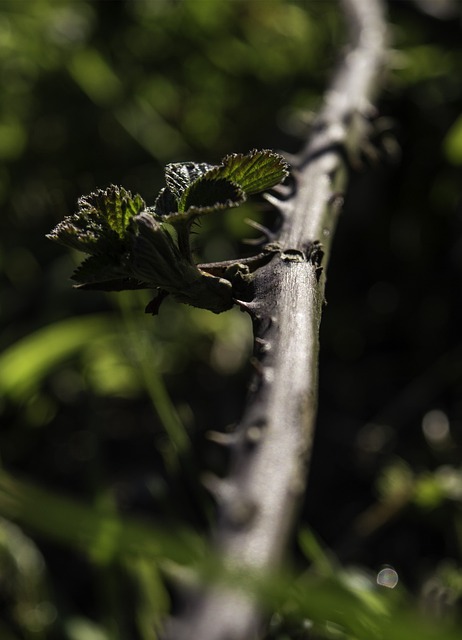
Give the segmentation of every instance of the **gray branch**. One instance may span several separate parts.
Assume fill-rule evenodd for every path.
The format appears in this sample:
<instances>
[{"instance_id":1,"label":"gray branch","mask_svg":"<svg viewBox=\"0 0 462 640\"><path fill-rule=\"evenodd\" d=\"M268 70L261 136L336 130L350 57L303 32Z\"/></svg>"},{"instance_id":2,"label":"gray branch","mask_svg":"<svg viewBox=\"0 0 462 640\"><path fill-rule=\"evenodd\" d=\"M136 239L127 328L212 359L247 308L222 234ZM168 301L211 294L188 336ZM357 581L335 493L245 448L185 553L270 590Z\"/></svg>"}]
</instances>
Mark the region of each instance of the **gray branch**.
<instances>
[{"instance_id":1,"label":"gray branch","mask_svg":"<svg viewBox=\"0 0 462 640\"><path fill-rule=\"evenodd\" d=\"M306 146L293 160L293 190L267 197L281 213L283 223L278 239L280 249L266 265L257 270L253 283L252 301L245 305L254 322L256 373L245 413L235 433L230 473L226 480L217 483L218 520L213 543L216 551L229 567L262 570L275 569L282 559L293 527L298 505L305 489L316 414L319 329L324 301L325 271L343 194L347 185L347 164L357 161L369 144L370 120L386 64L386 30L380 0L341 0L349 32L350 47L344 52ZM258 604L248 594L217 585L207 587L190 599L184 613L169 625L168 637L172 640L250 640L259 637L262 619Z\"/></svg>"}]
</instances>

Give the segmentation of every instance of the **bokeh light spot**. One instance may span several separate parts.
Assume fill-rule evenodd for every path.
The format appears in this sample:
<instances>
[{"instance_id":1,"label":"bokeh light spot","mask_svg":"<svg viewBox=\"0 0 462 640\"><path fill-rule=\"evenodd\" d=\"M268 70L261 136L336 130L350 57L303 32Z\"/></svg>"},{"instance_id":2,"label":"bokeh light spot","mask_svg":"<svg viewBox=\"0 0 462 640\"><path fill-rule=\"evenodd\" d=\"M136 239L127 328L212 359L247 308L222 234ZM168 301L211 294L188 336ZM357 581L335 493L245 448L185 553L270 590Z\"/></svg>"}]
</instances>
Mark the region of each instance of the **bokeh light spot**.
<instances>
[{"instance_id":1,"label":"bokeh light spot","mask_svg":"<svg viewBox=\"0 0 462 640\"><path fill-rule=\"evenodd\" d=\"M380 570L377 575L377 584L384 587L392 589L396 587L398 583L399 579L398 574L392 567L387 567Z\"/></svg>"}]
</instances>

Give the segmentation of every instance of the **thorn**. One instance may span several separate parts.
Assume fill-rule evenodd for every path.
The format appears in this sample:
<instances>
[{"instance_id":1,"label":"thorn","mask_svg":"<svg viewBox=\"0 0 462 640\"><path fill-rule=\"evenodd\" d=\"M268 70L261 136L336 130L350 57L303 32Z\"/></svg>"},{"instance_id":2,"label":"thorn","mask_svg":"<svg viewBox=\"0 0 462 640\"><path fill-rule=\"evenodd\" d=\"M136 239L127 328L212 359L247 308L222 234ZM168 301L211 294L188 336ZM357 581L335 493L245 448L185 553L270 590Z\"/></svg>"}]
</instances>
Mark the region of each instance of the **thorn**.
<instances>
[{"instance_id":1,"label":"thorn","mask_svg":"<svg viewBox=\"0 0 462 640\"><path fill-rule=\"evenodd\" d=\"M264 237L260 237L258 238L254 238L244 239L243 238L242 243L249 246L260 246L264 245L267 241L268 240Z\"/></svg>"},{"instance_id":2,"label":"thorn","mask_svg":"<svg viewBox=\"0 0 462 640\"><path fill-rule=\"evenodd\" d=\"M212 496L217 503L222 506L228 502L231 498L232 492L232 488L228 483L209 471L201 475L201 483Z\"/></svg>"},{"instance_id":3,"label":"thorn","mask_svg":"<svg viewBox=\"0 0 462 640\"><path fill-rule=\"evenodd\" d=\"M270 342L262 338L256 336L255 341L259 346L261 348L259 349L261 353L266 353L270 351L272 347L271 346Z\"/></svg>"},{"instance_id":4,"label":"thorn","mask_svg":"<svg viewBox=\"0 0 462 640\"><path fill-rule=\"evenodd\" d=\"M210 441L218 445L225 447L231 447L237 443L238 438L236 433L227 433L215 431L206 431L205 437Z\"/></svg>"},{"instance_id":5,"label":"thorn","mask_svg":"<svg viewBox=\"0 0 462 640\"><path fill-rule=\"evenodd\" d=\"M298 155L295 155L285 151L284 150L281 154L287 162L291 165L296 165L299 161L300 159ZM312 118L311 123L316 119L316 116Z\"/></svg>"},{"instance_id":6,"label":"thorn","mask_svg":"<svg viewBox=\"0 0 462 640\"><path fill-rule=\"evenodd\" d=\"M262 197L272 205L278 209L282 208L283 204L283 201L278 198L274 195L270 193L264 193Z\"/></svg>"},{"instance_id":7,"label":"thorn","mask_svg":"<svg viewBox=\"0 0 462 640\"><path fill-rule=\"evenodd\" d=\"M266 227L255 221L249 218L247 218L243 221L251 227L261 232L266 240L267 242L271 242L275 240L275 234L270 230Z\"/></svg>"},{"instance_id":8,"label":"thorn","mask_svg":"<svg viewBox=\"0 0 462 640\"><path fill-rule=\"evenodd\" d=\"M343 207L344 203L345 195L345 193L341 191L336 191L331 193L328 200L328 204L335 207Z\"/></svg>"},{"instance_id":9,"label":"thorn","mask_svg":"<svg viewBox=\"0 0 462 640\"><path fill-rule=\"evenodd\" d=\"M263 427L256 425L251 425L246 429L245 436L246 440L249 445L254 445L258 444L261 440L263 436Z\"/></svg>"},{"instance_id":10,"label":"thorn","mask_svg":"<svg viewBox=\"0 0 462 640\"><path fill-rule=\"evenodd\" d=\"M276 209L281 216L283 216L289 211L291 206L289 198L285 199L282 199L268 193L263 194L263 196L272 207Z\"/></svg>"},{"instance_id":11,"label":"thorn","mask_svg":"<svg viewBox=\"0 0 462 640\"><path fill-rule=\"evenodd\" d=\"M244 498L239 494L237 487L219 478L211 473L205 473L201 479L202 483L213 497L227 522L234 528L241 529L249 524L255 516L258 510L256 503L252 500Z\"/></svg>"},{"instance_id":12,"label":"thorn","mask_svg":"<svg viewBox=\"0 0 462 640\"><path fill-rule=\"evenodd\" d=\"M272 188L271 190L274 194L279 195L283 197L287 197L288 196L292 193L293 189L291 185L285 184L278 184L273 187Z\"/></svg>"},{"instance_id":13,"label":"thorn","mask_svg":"<svg viewBox=\"0 0 462 640\"><path fill-rule=\"evenodd\" d=\"M254 519L258 512L258 507L255 501L241 497L237 495L233 501L225 505L225 511L224 515L232 527L238 529L242 529L249 526Z\"/></svg>"},{"instance_id":14,"label":"thorn","mask_svg":"<svg viewBox=\"0 0 462 640\"><path fill-rule=\"evenodd\" d=\"M255 357L250 358L250 363L253 367L259 377L263 380L268 383L272 383L274 379L274 371L273 367L265 366Z\"/></svg>"},{"instance_id":15,"label":"thorn","mask_svg":"<svg viewBox=\"0 0 462 640\"><path fill-rule=\"evenodd\" d=\"M237 487L219 478L210 472L202 475L201 481L203 485L213 497L222 511L225 518L233 528L241 529L249 524L255 516L258 510L256 503L252 500L243 498L238 492Z\"/></svg>"},{"instance_id":16,"label":"thorn","mask_svg":"<svg viewBox=\"0 0 462 640\"><path fill-rule=\"evenodd\" d=\"M264 376L265 370L264 372L264 367L261 362L257 358L253 357L250 358L250 363L255 370L258 375L263 378Z\"/></svg>"},{"instance_id":17,"label":"thorn","mask_svg":"<svg viewBox=\"0 0 462 640\"><path fill-rule=\"evenodd\" d=\"M254 305L251 303L236 299L234 299L234 303L238 306L239 306L242 312L246 312L253 316L255 312Z\"/></svg>"}]
</instances>

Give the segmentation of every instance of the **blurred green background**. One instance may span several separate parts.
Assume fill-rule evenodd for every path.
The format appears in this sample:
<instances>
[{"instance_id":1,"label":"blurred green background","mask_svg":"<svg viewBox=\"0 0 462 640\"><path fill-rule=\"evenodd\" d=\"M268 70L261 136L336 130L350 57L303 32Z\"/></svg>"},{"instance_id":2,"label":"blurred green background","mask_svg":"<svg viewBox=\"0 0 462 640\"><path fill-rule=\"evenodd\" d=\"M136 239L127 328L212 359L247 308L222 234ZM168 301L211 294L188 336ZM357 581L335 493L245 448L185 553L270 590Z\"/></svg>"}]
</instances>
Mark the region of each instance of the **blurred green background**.
<instances>
[{"instance_id":1,"label":"blurred green background","mask_svg":"<svg viewBox=\"0 0 462 640\"><path fill-rule=\"evenodd\" d=\"M202 471L226 472L226 456L205 438L209 429L225 430L238 419L245 400L252 343L250 320L237 310L218 316L165 301L157 318L142 313L150 292L105 293L73 291L69 277L80 258L44 238L54 225L76 209L77 197L113 183L133 190L151 204L162 184L164 163L187 160L216 163L227 153L267 147L295 154L304 140L346 36L334 1L213 0L0 0L0 457L0 638L7 640L150 640L156 638L155 624L177 601L167 567L202 545L199 535L213 522L213 503L199 482ZM301 527L310 526L346 567L354 567L373 593L376 573L387 564L397 570L403 595L409 592L436 621L460 618L462 526L462 352L461 337L462 205L462 51L460 2L389 2L392 42L390 68L380 106L379 162L355 170L333 248L322 333L319 418L308 494L301 510ZM200 259L225 259L253 251L241 241L256 235L244 218L274 222L259 199L244 207L206 220L195 240ZM344 627L329 622L314 603L315 637L361 636L347 616ZM302 627L280 615L273 623L268 638L304 637ZM303 571L322 551L294 542L295 571Z\"/></svg>"}]
</instances>

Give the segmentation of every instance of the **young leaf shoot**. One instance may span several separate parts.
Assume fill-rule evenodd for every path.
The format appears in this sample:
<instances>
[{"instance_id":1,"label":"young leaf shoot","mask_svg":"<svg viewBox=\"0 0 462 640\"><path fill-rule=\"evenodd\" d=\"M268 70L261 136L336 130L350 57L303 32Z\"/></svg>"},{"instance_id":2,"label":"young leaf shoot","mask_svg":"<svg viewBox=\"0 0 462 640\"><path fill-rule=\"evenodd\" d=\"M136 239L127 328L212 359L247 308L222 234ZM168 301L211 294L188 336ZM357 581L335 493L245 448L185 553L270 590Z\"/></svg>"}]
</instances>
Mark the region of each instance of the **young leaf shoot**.
<instances>
[{"instance_id":1,"label":"young leaf shoot","mask_svg":"<svg viewBox=\"0 0 462 640\"><path fill-rule=\"evenodd\" d=\"M191 225L198 217L216 211L239 206L251 195L271 188L285 179L289 171L288 165L280 155L268 150L255 150L245 154L232 154L225 157L219 165L189 162L170 164L165 169L166 186L160 192L153 207L147 207L140 195L133 195L122 187L112 185L104 190L99 190L79 199L77 214L66 217L47 237L89 255L71 276L79 288L109 291L119 291L127 289L154 288L159 290L159 300L170 293L177 301L218 313L229 309L234 305L233 278L219 277L208 272L205 265L197 266L192 259L190 244ZM149 310L156 312L158 305L150 303ZM236 269L230 269L229 274L237 275Z\"/></svg>"}]
</instances>

